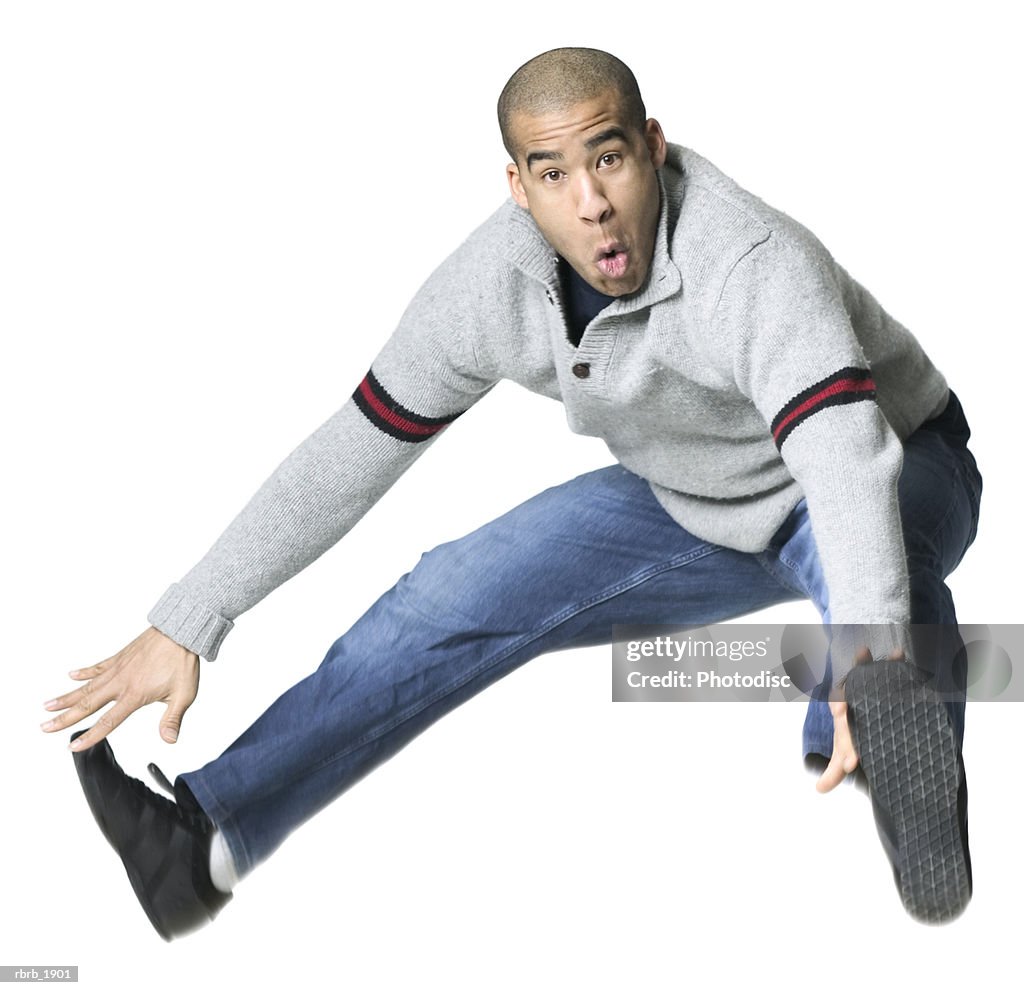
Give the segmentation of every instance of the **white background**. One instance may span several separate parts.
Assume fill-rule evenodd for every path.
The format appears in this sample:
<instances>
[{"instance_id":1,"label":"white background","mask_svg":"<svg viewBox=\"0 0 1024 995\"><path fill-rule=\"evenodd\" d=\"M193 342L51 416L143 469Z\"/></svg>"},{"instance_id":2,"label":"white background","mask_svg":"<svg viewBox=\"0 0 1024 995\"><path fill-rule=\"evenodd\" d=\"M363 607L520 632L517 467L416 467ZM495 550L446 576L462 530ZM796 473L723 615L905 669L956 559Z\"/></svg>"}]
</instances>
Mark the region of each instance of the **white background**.
<instances>
[{"instance_id":1,"label":"white background","mask_svg":"<svg viewBox=\"0 0 1024 995\"><path fill-rule=\"evenodd\" d=\"M195 562L280 459L349 396L420 281L507 195L493 105L504 80L528 57L561 44L604 46L630 63L670 140L693 147L764 199L801 220L921 341L962 397L987 487L978 542L951 582L963 621L1019 622L1016 461L1020 366L1020 78L1009 4L584 4L539 5L207 3L17 3L0 6L0 310L4 348L5 584L0 964L79 964L82 990L178 992L200 983L405 993L436 983L454 992L740 990L859 991L883 961L927 991L995 990L1016 957L1022 871L1015 732L1024 705L972 705L966 743L976 892L967 914L950 927L921 927L903 913L864 796L848 786L821 798L799 760L802 706L612 705L607 649L540 658L457 711L303 828L245 882L212 928L167 946L155 935L83 802L65 741L38 732L42 701L72 688L66 672L109 656L141 630L153 601ZM338 547L238 621L217 662L203 665L200 694L173 748L157 738L160 705L134 715L111 739L130 772L155 759L171 776L210 760L283 690L316 667L329 644L426 549L478 525L543 487L610 460L600 443L570 436L560 406L504 384L453 427ZM766 617L810 622L814 612L798 604Z\"/></svg>"}]
</instances>

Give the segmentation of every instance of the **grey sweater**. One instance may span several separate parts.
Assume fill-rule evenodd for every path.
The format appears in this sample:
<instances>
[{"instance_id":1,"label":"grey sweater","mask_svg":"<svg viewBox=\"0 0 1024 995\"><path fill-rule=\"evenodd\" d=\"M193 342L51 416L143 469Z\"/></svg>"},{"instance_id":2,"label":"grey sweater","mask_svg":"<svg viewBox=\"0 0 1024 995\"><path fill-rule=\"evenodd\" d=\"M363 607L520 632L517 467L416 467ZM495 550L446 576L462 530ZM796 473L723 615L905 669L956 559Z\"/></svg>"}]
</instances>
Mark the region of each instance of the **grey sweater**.
<instances>
[{"instance_id":1,"label":"grey sweater","mask_svg":"<svg viewBox=\"0 0 1024 995\"><path fill-rule=\"evenodd\" d=\"M750 194L693 151L672 145L661 173L661 209L654 256L647 282L637 293L617 300L590 322L578 348L568 338L556 257L528 213L509 200L433 273L415 297L350 400L285 459L201 560L163 595L148 621L182 645L212 661L233 620L336 543L444 429L502 378L563 402L571 431L601 437L620 464L648 480L656 497L675 520L701 538L744 551L761 551L800 499L806 497L829 593L829 612L833 623L872 624L871 649L878 655L904 642L910 600L896 489L902 458L901 440L944 407L948 385L909 332L856 283L807 229ZM847 649L833 665L839 674L850 667Z\"/></svg>"}]
</instances>

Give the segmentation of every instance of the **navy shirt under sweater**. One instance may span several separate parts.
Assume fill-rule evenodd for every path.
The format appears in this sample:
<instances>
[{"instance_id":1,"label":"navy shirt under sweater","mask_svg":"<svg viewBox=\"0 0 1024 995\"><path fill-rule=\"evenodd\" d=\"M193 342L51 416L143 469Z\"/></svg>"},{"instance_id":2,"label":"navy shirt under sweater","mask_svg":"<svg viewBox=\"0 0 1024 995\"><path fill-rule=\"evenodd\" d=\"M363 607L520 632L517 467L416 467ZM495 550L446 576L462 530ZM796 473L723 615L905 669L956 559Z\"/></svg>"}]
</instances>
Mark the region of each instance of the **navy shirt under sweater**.
<instances>
[{"instance_id":1,"label":"navy shirt under sweater","mask_svg":"<svg viewBox=\"0 0 1024 995\"><path fill-rule=\"evenodd\" d=\"M565 260L559 257L559 267L568 324L569 341L578 348L586 327L595 316L616 299L598 291L585 281Z\"/></svg>"}]
</instances>

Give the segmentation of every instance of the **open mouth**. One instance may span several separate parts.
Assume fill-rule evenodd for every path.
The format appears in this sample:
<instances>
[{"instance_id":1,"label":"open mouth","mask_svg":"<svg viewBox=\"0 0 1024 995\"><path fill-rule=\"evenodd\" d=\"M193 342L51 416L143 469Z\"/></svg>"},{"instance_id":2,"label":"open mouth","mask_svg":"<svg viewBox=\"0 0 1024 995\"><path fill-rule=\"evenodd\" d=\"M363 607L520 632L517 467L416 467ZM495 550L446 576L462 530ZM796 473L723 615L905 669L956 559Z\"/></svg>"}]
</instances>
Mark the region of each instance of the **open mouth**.
<instances>
[{"instance_id":1,"label":"open mouth","mask_svg":"<svg viewBox=\"0 0 1024 995\"><path fill-rule=\"evenodd\" d=\"M613 279L621 277L624 273L628 265L628 254L622 247L615 245L602 250L595 261L598 268L604 276Z\"/></svg>"}]
</instances>

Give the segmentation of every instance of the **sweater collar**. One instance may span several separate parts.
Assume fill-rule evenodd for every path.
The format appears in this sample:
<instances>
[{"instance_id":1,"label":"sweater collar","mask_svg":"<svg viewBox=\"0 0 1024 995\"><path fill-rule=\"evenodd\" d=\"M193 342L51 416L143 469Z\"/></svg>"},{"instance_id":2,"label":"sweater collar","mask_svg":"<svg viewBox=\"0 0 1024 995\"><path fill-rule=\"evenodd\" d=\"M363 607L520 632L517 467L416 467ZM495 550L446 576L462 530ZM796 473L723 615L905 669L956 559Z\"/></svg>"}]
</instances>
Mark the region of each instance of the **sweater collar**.
<instances>
[{"instance_id":1,"label":"sweater collar","mask_svg":"<svg viewBox=\"0 0 1024 995\"><path fill-rule=\"evenodd\" d=\"M660 209L653 256L646 280L637 293L616 299L603 313L610 314L623 314L643 309L673 296L682 287L682 277L670 254L669 231L678 219L683 199L682 165L678 156L671 156L666 168L657 171L660 193ZM559 285L557 254L543 236L529 212L510 199L511 211L508 228L508 257L510 262L528 276L540 281L546 288L557 292Z\"/></svg>"}]
</instances>

